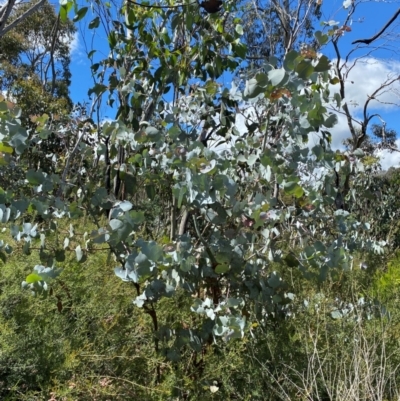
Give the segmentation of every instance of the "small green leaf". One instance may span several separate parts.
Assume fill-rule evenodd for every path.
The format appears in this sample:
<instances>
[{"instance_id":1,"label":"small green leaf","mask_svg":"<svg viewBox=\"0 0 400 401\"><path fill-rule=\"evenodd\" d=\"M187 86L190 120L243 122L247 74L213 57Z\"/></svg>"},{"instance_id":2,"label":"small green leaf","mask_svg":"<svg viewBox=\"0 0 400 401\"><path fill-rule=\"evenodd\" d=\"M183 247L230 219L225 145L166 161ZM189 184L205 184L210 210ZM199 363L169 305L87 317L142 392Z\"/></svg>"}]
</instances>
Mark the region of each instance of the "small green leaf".
<instances>
[{"instance_id":1,"label":"small green leaf","mask_svg":"<svg viewBox=\"0 0 400 401\"><path fill-rule=\"evenodd\" d=\"M25 281L29 284L30 284L41 281L44 279L39 275L35 273L32 273L27 276Z\"/></svg>"},{"instance_id":2,"label":"small green leaf","mask_svg":"<svg viewBox=\"0 0 400 401\"><path fill-rule=\"evenodd\" d=\"M257 79L258 84L264 88L269 84L269 78L267 74L263 73L258 73L255 77L256 81Z\"/></svg>"},{"instance_id":3,"label":"small green leaf","mask_svg":"<svg viewBox=\"0 0 400 401\"><path fill-rule=\"evenodd\" d=\"M304 79L308 79L313 72L314 72L314 69L310 62L303 60L297 65L296 69L295 67L295 72L297 72L300 78Z\"/></svg>"},{"instance_id":4,"label":"small green leaf","mask_svg":"<svg viewBox=\"0 0 400 401\"><path fill-rule=\"evenodd\" d=\"M84 18L88 10L88 7L84 7L80 9L79 9L73 19L74 22L77 22Z\"/></svg>"},{"instance_id":5,"label":"small green leaf","mask_svg":"<svg viewBox=\"0 0 400 401\"><path fill-rule=\"evenodd\" d=\"M243 35L243 29L242 25L238 24L235 26L235 30L239 35Z\"/></svg>"},{"instance_id":6,"label":"small green leaf","mask_svg":"<svg viewBox=\"0 0 400 401\"><path fill-rule=\"evenodd\" d=\"M229 264L223 263L219 264L218 264L215 269L215 273L220 274L227 273L225 272L229 271Z\"/></svg>"},{"instance_id":7,"label":"small green leaf","mask_svg":"<svg viewBox=\"0 0 400 401\"><path fill-rule=\"evenodd\" d=\"M60 13L59 11L60 16L60 20L63 22L66 22L68 20L67 15L68 14L67 10L65 6L61 6L60 9Z\"/></svg>"},{"instance_id":8,"label":"small green leaf","mask_svg":"<svg viewBox=\"0 0 400 401\"><path fill-rule=\"evenodd\" d=\"M317 65L314 67L314 71L319 72L324 72L329 70L331 66L330 63L329 59L324 55L322 55L319 60Z\"/></svg>"},{"instance_id":9,"label":"small green leaf","mask_svg":"<svg viewBox=\"0 0 400 401\"><path fill-rule=\"evenodd\" d=\"M233 43L232 46L233 51L239 58L243 59L246 57L247 49L246 45L244 43L238 42L240 43Z\"/></svg>"},{"instance_id":10,"label":"small green leaf","mask_svg":"<svg viewBox=\"0 0 400 401\"><path fill-rule=\"evenodd\" d=\"M327 43L329 39L328 35L322 33L321 31L318 31L314 33L314 35L316 39L321 46Z\"/></svg>"},{"instance_id":11,"label":"small green leaf","mask_svg":"<svg viewBox=\"0 0 400 401\"><path fill-rule=\"evenodd\" d=\"M269 286L274 289L278 288L279 287L284 283L278 273L274 272L270 275L270 276L267 281Z\"/></svg>"},{"instance_id":12,"label":"small green leaf","mask_svg":"<svg viewBox=\"0 0 400 401\"><path fill-rule=\"evenodd\" d=\"M362 157L366 155L365 154L363 150L359 148L357 149L353 152L354 155L358 157Z\"/></svg>"},{"instance_id":13,"label":"small green leaf","mask_svg":"<svg viewBox=\"0 0 400 401\"><path fill-rule=\"evenodd\" d=\"M236 308L239 306L243 306L244 302L245 301L241 298L228 298L227 300L227 304L229 307Z\"/></svg>"},{"instance_id":14,"label":"small green leaf","mask_svg":"<svg viewBox=\"0 0 400 401\"><path fill-rule=\"evenodd\" d=\"M96 83L94 87L90 89L89 88L88 95L90 97L92 93L99 95L103 93L107 88L105 85Z\"/></svg>"},{"instance_id":15,"label":"small green leaf","mask_svg":"<svg viewBox=\"0 0 400 401\"><path fill-rule=\"evenodd\" d=\"M65 260L65 250L63 249L59 249L55 251L55 258L57 262L64 262Z\"/></svg>"},{"instance_id":16,"label":"small green leaf","mask_svg":"<svg viewBox=\"0 0 400 401\"><path fill-rule=\"evenodd\" d=\"M152 142L156 142L160 140L161 138L161 133L157 128L149 126L149 127L146 128L145 133L147 134L148 138L148 140Z\"/></svg>"},{"instance_id":17,"label":"small green leaf","mask_svg":"<svg viewBox=\"0 0 400 401\"><path fill-rule=\"evenodd\" d=\"M180 269L185 272L189 272L191 270L192 266L192 260L190 258L186 258L181 260Z\"/></svg>"},{"instance_id":18,"label":"small green leaf","mask_svg":"<svg viewBox=\"0 0 400 401\"><path fill-rule=\"evenodd\" d=\"M45 177L43 173L41 171L37 171L30 169L26 174L26 178L31 185L36 185L36 186L41 184L45 181Z\"/></svg>"},{"instance_id":19,"label":"small green leaf","mask_svg":"<svg viewBox=\"0 0 400 401\"><path fill-rule=\"evenodd\" d=\"M11 154L13 153L13 148L3 143L0 143L0 152Z\"/></svg>"},{"instance_id":20,"label":"small green leaf","mask_svg":"<svg viewBox=\"0 0 400 401\"><path fill-rule=\"evenodd\" d=\"M61 5L60 10L60 18L62 22L66 22L68 18L68 14L69 12L72 8L74 3L70 0L61 0L60 5Z\"/></svg>"},{"instance_id":21,"label":"small green leaf","mask_svg":"<svg viewBox=\"0 0 400 401\"><path fill-rule=\"evenodd\" d=\"M93 29L98 28L100 24L100 20L98 16L96 16L89 24L89 26L88 24L89 29Z\"/></svg>"},{"instance_id":22,"label":"small green leaf","mask_svg":"<svg viewBox=\"0 0 400 401\"><path fill-rule=\"evenodd\" d=\"M337 124L338 120L338 119L336 114L332 114L324 121L323 125L328 128L332 128L333 126Z\"/></svg>"},{"instance_id":23,"label":"small green leaf","mask_svg":"<svg viewBox=\"0 0 400 401\"><path fill-rule=\"evenodd\" d=\"M303 196L304 195L304 191L300 185L299 185L295 182L289 182L284 185L284 189L286 193L294 196L297 198L299 198Z\"/></svg>"},{"instance_id":24,"label":"small green leaf","mask_svg":"<svg viewBox=\"0 0 400 401\"><path fill-rule=\"evenodd\" d=\"M341 103L341 99L342 100L340 95L339 93L335 93L334 95L334 99L336 102L336 107L340 107Z\"/></svg>"},{"instance_id":25,"label":"small green leaf","mask_svg":"<svg viewBox=\"0 0 400 401\"><path fill-rule=\"evenodd\" d=\"M148 199L154 199L156 195L156 187L153 185L147 185L146 184L145 189Z\"/></svg>"},{"instance_id":26,"label":"small green leaf","mask_svg":"<svg viewBox=\"0 0 400 401\"><path fill-rule=\"evenodd\" d=\"M156 262L162 259L163 253L163 248L153 241L149 241L151 242L143 243L141 247L141 252L150 260L154 262Z\"/></svg>"},{"instance_id":27,"label":"small green leaf","mask_svg":"<svg viewBox=\"0 0 400 401\"><path fill-rule=\"evenodd\" d=\"M277 85L281 84L285 77L286 73L284 69L276 69L268 72L268 77L270 81L273 86L277 86Z\"/></svg>"},{"instance_id":28,"label":"small green leaf","mask_svg":"<svg viewBox=\"0 0 400 401\"><path fill-rule=\"evenodd\" d=\"M286 55L286 56L283 64L286 71L293 71L296 65L296 60L299 56L299 53L293 50Z\"/></svg>"},{"instance_id":29,"label":"small green leaf","mask_svg":"<svg viewBox=\"0 0 400 401\"><path fill-rule=\"evenodd\" d=\"M264 89L254 77L246 82L246 86L244 92L244 96L250 98L250 99L255 97L257 96L264 91Z\"/></svg>"}]
</instances>

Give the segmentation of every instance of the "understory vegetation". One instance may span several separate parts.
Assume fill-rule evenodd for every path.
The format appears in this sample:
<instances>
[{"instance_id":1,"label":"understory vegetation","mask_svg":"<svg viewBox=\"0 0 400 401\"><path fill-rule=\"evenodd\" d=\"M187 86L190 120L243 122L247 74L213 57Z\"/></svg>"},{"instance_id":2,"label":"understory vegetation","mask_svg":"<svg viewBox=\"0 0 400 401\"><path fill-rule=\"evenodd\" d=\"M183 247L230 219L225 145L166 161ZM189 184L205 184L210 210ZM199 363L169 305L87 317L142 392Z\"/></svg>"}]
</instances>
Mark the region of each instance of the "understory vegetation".
<instances>
[{"instance_id":1,"label":"understory vegetation","mask_svg":"<svg viewBox=\"0 0 400 401\"><path fill-rule=\"evenodd\" d=\"M400 282L400 257L375 261L374 271L355 270L346 272L335 271L323 284L304 279L294 268L283 268L282 273L290 283L286 291L293 291L289 312L273 315L262 326L251 314L249 332L244 338L210 345L200 353L193 353L188 346L183 346L179 357L169 358L167 353L154 353L154 334L151 317L131 303L136 289L118 279L110 270L110 258L107 252L98 252L83 263L77 263L75 253L66 256L63 271L49 293L34 297L28 292L21 290L20 283L29 273L32 264L40 263L36 255L26 256L17 251L11 260L2 263L0 306L0 359L0 395L5 400L119 400L135 399L158 400L176 399L233 400L393 400L399 399L400 334L399 292ZM188 309L192 303L179 290L173 297L159 302L157 310L159 324L178 329L194 325L196 318ZM174 338L161 339L166 350L173 345ZM161 376L161 384L155 374L159 367ZM76 226L86 225L83 218ZM344 316L336 316L339 310Z\"/></svg>"}]
</instances>

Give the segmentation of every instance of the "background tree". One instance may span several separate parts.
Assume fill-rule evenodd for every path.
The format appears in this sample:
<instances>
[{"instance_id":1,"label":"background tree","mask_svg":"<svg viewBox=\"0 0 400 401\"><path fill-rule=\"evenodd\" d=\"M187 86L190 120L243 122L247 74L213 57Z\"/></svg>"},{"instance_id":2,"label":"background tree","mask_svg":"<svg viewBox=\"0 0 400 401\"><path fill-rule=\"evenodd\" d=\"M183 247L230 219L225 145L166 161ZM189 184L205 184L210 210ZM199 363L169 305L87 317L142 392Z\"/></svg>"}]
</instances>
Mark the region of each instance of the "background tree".
<instances>
[{"instance_id":1,"label":"background tree","mask_svg":"<svg viewBox=\"0 0 400 401\"><path fill-rule=\"evenodd\" d=\"M260 65L271 56L276 57L280 60L288 52L293 49L299 50L301 46L316 44L313 34L316 29L317 22L321 16L321 2L308 0L256 0L242 2L243 13L242 22L244 29L243 38L248 47L247 58L254 65Z\"/></svg>"},{"instance_id":2,"label":"background tree","mask_svg":"<svg viewBox=\"0 0 400 401\"><path fill-rule=\"evenodd\" d=\"M72 110L72 102L69 95L69 87L71 78L70 67L70 57L71 45L76 29L70 21L61 22L53 6L46 2L34 13L25 18L23 23L16 25L14 29L3 36L0 45L0 89L7 98L17 104L22 110L22 120L25 125L30 128L30 134L33 139L39 115L47 114L51 120L64 120ZM37 168L41 166L45 171L52 171L55 165L54 155L64 151L66 142L50 131L44 138L37 137L30 145L29 155L23 160L31 167ZM10 15L10 21L17 19L29 9L29 4L22 4Z\"/></svg>"},{"instance_id":3,"label":"background tree","mask_svg":"<svg viewBox=\"0 0 400 401\"><path fill-rule=\"evenodd\" d=\"M46 2L38 11L25 19L24 23L19 25L10 33L4 36L0 44L0 86L2 93L20 105L27 119L31 115L47 113L64 114L71 110L72 103L69 97L69 88L71 76L69 68L71 44L76 29L71 22L61 22L55 11L53 6ZM21 5L12 15L13 20L26 11L27 5Z\"/></svg>"},{"instance_id":4,"label":"background tree","mask_svg":"<svg viewBox=\"0 0 400 401\"><path fill-rule=\"evenodd\" d=\"M372 124L371 128L371 132L366 135L363 140L359 147L361 149L368 155L376 155L376 152L381 150L398 151L398 147L396 142L397 136L397 132L392 129L387 129L385 121L381 124ZM352 142L350 138L347 138L343 143L347 149L352 149ZM357 135L361 135L360 131Z\"/></svg>"}]
</instances>

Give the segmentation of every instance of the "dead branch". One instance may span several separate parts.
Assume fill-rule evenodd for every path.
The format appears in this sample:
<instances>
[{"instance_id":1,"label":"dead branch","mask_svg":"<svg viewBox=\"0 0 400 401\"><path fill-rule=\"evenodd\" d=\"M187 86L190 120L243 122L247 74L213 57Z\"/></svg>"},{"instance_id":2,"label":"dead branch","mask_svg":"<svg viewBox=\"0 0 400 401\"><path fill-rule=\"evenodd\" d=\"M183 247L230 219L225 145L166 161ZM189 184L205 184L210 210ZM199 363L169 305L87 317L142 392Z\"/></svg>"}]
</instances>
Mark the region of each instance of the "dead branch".
<instances>
[{"instance_id":1,"label":"dead branch","mask_svg":"<svg viewBox=\"0 0 400 401\"><path fill-rule=\"evenodd\" d=\"M385 31L396 19L400 14L400 8L399 8L392 17L384 26L379 32L372 37L368 39L360 39L352 42L352 44L363 43L367 45L368 45L381 36Z\"/></svg>"}]
</instances>

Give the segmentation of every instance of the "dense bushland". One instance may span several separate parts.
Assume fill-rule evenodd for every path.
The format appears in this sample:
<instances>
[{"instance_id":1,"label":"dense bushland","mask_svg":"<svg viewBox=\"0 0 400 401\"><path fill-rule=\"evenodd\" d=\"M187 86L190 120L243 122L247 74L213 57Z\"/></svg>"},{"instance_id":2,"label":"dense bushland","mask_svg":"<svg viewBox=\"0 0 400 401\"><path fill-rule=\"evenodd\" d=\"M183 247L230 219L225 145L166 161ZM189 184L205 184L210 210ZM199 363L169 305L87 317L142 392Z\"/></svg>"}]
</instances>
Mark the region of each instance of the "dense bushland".
<instances>
[{"instance_id":1,"label":"dense bushland","mask_svg":"<svg viewBox=\"0 0 400 401\"><path fill-rule=\"evenodd\" d=\"M44 1L28 7L9 0L0 7L0 153L0 328L0 398L8 400L295 400L399 400L398 302L399 242L398 171L381 172L378 151L396 151L396 132L387 128L383 113L376 113L374 100L387 104L387 93L396 92L400 77L389 73L363 101L361 118L350 108L347 93L350 72L364 56L362 43L383 50L391 22L371 40L356 41L346 55L343 46L362 1L343 1L341 21L322 21L321 2L312 0L260 2L217 1L151 4L126 1L121 4L92 1L88 6L65 0L57 10ZM78 32L91 38L84 47L93 85L84 96L89 101L73 105L69 93L71 57L69 43L77 31L67 17L73 11L73 21L87 24ZM334 147L333 131L340 115L345 116L349 136L340 150ZM323 53L329 48L335 53L333 62ZM88 47L104 37L99 49ZM115 118L104 118L103 108Z\"/></svg>"}]
</instances>

